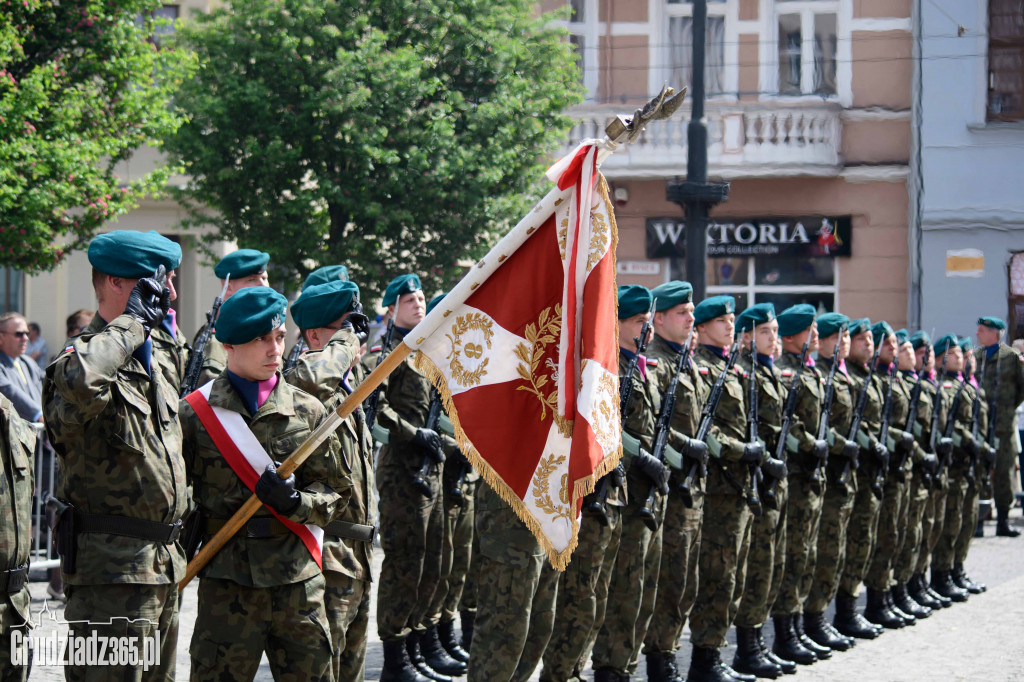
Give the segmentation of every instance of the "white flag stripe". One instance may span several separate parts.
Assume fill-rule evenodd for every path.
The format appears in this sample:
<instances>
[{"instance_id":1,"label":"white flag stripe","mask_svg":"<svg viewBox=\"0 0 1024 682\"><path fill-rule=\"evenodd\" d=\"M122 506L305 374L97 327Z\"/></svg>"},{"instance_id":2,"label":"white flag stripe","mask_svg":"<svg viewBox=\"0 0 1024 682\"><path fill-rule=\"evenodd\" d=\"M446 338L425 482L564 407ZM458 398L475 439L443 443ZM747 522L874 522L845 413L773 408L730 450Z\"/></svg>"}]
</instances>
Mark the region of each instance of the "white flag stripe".
<instances>
[{"instance_id":1,"label":"white flag stripe","mask_svg":"<svg viewBox=\"0 0 1024 682\"><path fill-rule=\"evenodd\" d=\"M552 424L540 459L524 499L523 503L538 522L556 551L561 552L567 548L572 538L574 521L579 522L570 504L566 500L566 494L571 494L571 489L566 489L568 477L571 440L562 435L557 427Z\"/></svg>"},{"instance_id":2,"label":"white flag stripe","mask_svg":"<svg viewBox=\"0 0 1024 682\"><path fill-rule=\"evenodd\" d=\"M594 361L584 361L581 373L582 377L577 406L579 415L590 424L605 457L609 457L618 452L621 439L621 429L618 399L618 377L607 370L599 363Z\"/></svg>"}]
</instances>

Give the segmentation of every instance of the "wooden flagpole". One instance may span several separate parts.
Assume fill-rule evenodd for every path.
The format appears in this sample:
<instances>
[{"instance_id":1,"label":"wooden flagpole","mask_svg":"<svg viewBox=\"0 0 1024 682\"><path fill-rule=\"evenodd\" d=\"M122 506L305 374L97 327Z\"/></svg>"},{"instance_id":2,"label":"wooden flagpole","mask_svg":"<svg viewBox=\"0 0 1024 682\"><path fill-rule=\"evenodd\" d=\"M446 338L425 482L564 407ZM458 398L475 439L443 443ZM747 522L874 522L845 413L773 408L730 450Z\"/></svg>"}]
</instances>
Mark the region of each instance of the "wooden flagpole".
<instances>
[{"instance_id":1,"label":"wooden flagpole","mask_svg":"<svg viewBox=\"0 0 1024 682\"><path fill-rule=\"evenodd\" d=\"M314 452L373 391L413 350L403 342L382 361L373 371L313 432L287 459L277 471L282 479L287 478ZM212 558L246 523L263 504L255 493L200 550L187 566L185 575L178 586L179 591L183 590L187 585Z\"/></svg>"}]
</instances>

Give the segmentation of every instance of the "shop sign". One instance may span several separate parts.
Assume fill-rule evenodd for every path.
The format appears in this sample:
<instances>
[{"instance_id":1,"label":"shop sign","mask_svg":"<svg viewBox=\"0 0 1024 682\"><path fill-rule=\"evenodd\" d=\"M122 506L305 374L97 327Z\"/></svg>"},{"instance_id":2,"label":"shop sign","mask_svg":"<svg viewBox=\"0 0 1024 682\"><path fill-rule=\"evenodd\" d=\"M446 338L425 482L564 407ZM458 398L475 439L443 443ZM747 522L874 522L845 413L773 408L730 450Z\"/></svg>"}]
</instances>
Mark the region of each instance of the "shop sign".
<instances>
[{"instance_id":1,"label":"shop sign","mask_svg":"<svg viewBox=\"0 0 1024 682\"><path fill-rule=\"evenodd\" d=\"M646 261L626 260L617 262L617 273L624 275L640 275L655 276L661 274L661 263L657 261Z\"/></svg>"},{"instance_id":2,"label":"shop sign","mask_svg":"<svg viewBox=\"0 0 1024 682\"><path fill-rule=\"evenodd\" d=\"M852 221L851 216L833 217L812 217L758 218L710 218L707 233L707 257L753 256L820 257L847 257L851 255ZM648 258L685 258L685 219L670 218L649 218L646 222L646 254Z\"/></svg>"}]
</instances>

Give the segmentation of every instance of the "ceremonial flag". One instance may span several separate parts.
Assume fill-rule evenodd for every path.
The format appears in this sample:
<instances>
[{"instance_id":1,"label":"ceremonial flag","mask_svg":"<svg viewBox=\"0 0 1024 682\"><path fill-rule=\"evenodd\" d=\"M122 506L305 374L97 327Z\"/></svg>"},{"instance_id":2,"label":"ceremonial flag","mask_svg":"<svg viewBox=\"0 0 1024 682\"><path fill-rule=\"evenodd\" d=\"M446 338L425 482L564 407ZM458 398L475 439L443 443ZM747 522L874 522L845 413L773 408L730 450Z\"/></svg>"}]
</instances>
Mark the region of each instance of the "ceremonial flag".
<instances>
[{"instance_id":1,"label":"ceremonial flag","mask_svg":"<svg viewBox=\"0 0 1024 682\"><path fill-rule=\"evenodd\" d=\"M618 391L617 310L615 272L616 225L606 182L597 169L599 159L608 153L597 140L585 142L547 171L548 178L557 184L508 235L499 242L403 341L418 352L415 362L439 390L459 442L474 467L535 535L554 567L564 569L576 545L582 498L593 490L596 480L615 467L622 453Z\"/></svg>"}]
</instances>

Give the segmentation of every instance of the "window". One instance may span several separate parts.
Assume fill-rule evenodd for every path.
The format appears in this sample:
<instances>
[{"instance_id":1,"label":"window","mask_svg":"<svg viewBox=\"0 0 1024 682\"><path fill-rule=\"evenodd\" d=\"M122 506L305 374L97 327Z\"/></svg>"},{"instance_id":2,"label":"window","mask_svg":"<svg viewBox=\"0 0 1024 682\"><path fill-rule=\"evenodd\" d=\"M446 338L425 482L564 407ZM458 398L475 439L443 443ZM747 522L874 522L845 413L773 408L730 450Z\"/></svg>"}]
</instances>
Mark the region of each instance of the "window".
<instances>
[{"instance_id":1,"label":"window","mask_svg":"<svg viewBox=\"0 0 1024 682\"><path fill-rule=\"evenodd\" d=\"M668 19L665 53L666 75L665 80L677 87L691 87L693 34L692 3L669 0L667 11ZM709 3L705 39L705 88L708 95L723 94L725 90L725 0L713 0Z\"/></svg>"},{"instance_id":2,"label":"window","mask_svg":"<svg viewBox=\"0 0 1024 682\"><path fill-rule=\"evenodd\" d=\"M586 60L586 8L587 0L569 0L570 16L567 28L570 34L569 41L574 46L579 76L581 84L587 85L585 76Z\"/></svg>"},{"instance_id":3,"label":"window","mask_svg":"<svg viewBox=\"0 0 1024 682\"><path fill-rule=\"evenodd\" d=\"M1024 4L1019 0L989 0L988 94L987 111L989 120L1019 120L1024 118Z\"/></svg>"},{"instance_id":4,"label":"window","mask_svg":"<svg viewBox=\"0 0 1024 682\"><path fill-rule=\"evenodd\" d=\"M16 269L8 267L0 267L0 313L7 312L22 312L23 308L22 296L23 288L23 276L22 272Z\"/></svg>"},{"instance_id":5,"label":"window","mask_svg":"<svg viewBox=\"0 0 1024 682\"><path fill-rule=\"evenodd\" d=\"M161 36L166 36L174 34L174 24L179 17L179 5L162 5L162 6L146 13L144 19L143 15L136 15L136 23L140 28L145 27L145 19L147 19L154 22L153 31L153 35L148 39L156 46L160 47Z\"/></svg>"},{"instance_id":6,"label":"window","mask_svg":"<svg viewBox=\"0 0 1024 682\"><path fill-rule=\"evenodd\" d=\"M1008 268L1009 272L1009 297L1008 306L1009 310L1008 343L1015 339L1024 338L1024 252L1017 252L1012 255Z\"/></svg>"},{"instance_id":7,"label":"window","mask_svg":"<svg viewBox=\"0 0 1024 682\"><path fill-rule=\"evenodd\" d=\"M779 94L790 95L810 94L826 96L836 95L837 13L838 3L812 0L778 0L776 25L777 39L777 84Z\"/></svg>"}]
</instances>

